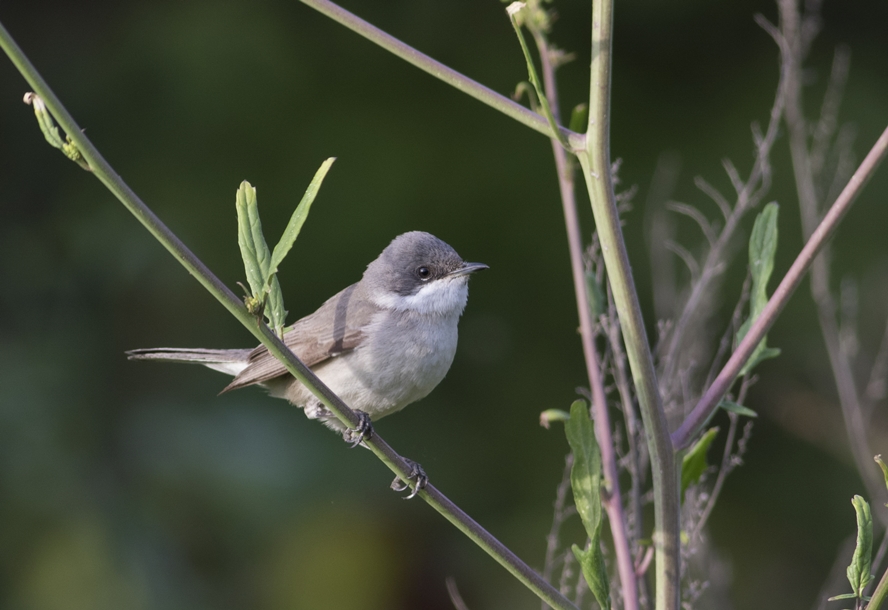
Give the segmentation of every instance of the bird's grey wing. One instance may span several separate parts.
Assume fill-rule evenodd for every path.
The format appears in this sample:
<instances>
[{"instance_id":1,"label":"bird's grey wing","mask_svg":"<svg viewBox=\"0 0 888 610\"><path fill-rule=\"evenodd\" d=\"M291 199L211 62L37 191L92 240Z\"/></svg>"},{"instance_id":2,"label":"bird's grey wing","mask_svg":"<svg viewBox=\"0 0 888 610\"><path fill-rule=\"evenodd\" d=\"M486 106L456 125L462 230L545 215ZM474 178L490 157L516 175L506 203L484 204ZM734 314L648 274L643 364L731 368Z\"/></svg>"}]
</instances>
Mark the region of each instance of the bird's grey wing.
<instances>
[{"instance_id":1,"label":"bird's grey wing","mask_svg":"<svg viewBox=\"0 0 888 610\"><path fill-rule=\"evenodd\" d=\"M366 338L363 329L380 309L365 298L356 298L357 284L353 284L329 299L316 311L293 324L285 333L284 342L309 368L324 361L348 352L359 346ZM288 373L285 367L261 345L251 352L248 366L236 376L223 392L270 380Z\"/></svg>"}]
</instances>

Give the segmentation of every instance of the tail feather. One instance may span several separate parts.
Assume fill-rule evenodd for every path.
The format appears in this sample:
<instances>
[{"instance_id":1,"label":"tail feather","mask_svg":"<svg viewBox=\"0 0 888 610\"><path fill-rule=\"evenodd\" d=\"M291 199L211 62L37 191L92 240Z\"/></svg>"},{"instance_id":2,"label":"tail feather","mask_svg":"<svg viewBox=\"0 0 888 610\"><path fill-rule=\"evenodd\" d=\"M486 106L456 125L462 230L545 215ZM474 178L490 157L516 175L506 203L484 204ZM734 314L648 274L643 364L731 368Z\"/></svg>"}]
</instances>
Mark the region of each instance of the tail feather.
<instances>
[{"instance_id":1,"label":"tail feather","mask_svg":"<svg viewBox=\"0 0 888 610\"><path fill-rule=\"evenodd\" d=\"M220 372L235 376L246 368L249 362L249 357L252 350L248 349L158 348L146 348L126 351L128 358L132 360L152 360L188 363L198 363Z\"/></svg>"}]
</instances>

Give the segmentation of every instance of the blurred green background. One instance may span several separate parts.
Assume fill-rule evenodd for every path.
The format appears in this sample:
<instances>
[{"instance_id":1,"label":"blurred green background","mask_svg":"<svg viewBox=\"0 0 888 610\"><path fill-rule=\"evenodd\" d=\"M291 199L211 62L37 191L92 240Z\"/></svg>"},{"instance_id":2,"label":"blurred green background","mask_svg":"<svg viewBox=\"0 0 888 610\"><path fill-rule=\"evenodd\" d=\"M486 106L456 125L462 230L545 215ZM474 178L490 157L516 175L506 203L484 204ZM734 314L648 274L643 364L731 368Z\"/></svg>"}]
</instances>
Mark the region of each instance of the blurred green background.
<instances>
[{"instance_id":1,"label":"blurred green background","mask_svg":"<svg viewBox=\"0 0 888 610\"><path fill-rule=\"evenodd\" d=\"M241 179L257 185L267 235L274 241L321 160L338 157L281 276L292 321L314 310L327 296L358 279L365 266L397 233L428 230L492 270L473 279L457 357L447 379L426 399L376 428L398 451L422 463L438 487L527 561L539 568L567 446L560 429L544 430L536 422L540 410L567 407L585 381L564 232L550 147L546 139L404 63L296 1L21 2L0 2L0 18L118 173L230 287L244 278L236 243L234 193ZM403 502L387 488L391 475L368 451L348 451L336 436L256 388L216 397L226 379L204 368L127 362L123 350L155 346L248 347L255 342L93 178L46 145L22 96L29 89L5 57L0 67L0 607L22 609L451 608L443 579L453 576L470 608L538 608L536 599L422 501ZM746 404L760 412L744 466L732 474L709 528L728 595L708 602L726 608L811 608L841 544L855 528L850 496L865 492L850 457L825 352L805 284L768 338L784 355L760 367L761 379ZM756 11L777 18L770 1L630 0L616 3L612 154L622 159L622 187L639 187L625 230L649 328L654 333L649 260L643 232L644 204L658 156L672 150L683 161L675 198L718 213L692 183L696 174L728 190L720 159L730 157L746 175L753 159L749 123L766 120L777 79L777 49L752 19ZM527 76L504 6L495 0L349 2L345 6L404 41L504 94ZM808 111L816 112L836 43L851 46L852 66L841 119L856 124L859 159L884 128L888 111L888 5L879 1L826 2L824 30L812 53ZM852 277L859 283L861 353L872 355L883 332L888 300L888 168L882 168L844 223L835 242L835 278ZM559 72L565 110L587 97L589 3L560 0L553 41L579 57ZM785 136L776 144L773 198L783 205L776 277L784 272L802 243ZM725 324L746 270L742 259L730 269L722 307ZM679 219L683 244L697 252L702 239L689 220ZM593 228L586 205L581 209L587 240ZM872 427L884 428L884 403ZM580 541L575 522L566 535Z\"/></svg>"}]
</instances>

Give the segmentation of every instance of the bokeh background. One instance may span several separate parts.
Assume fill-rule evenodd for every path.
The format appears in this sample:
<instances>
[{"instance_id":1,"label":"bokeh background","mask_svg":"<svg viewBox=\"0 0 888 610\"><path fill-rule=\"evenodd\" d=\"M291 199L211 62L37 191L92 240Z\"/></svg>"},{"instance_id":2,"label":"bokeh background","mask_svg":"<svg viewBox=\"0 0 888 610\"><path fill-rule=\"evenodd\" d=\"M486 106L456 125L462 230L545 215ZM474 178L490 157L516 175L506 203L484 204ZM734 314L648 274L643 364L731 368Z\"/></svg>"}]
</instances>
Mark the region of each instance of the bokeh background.
<instances>
[{"instance_id":1,"label":"bokeh background","mask_svg":"<svg viewBox=\"0 0 888 610\"><path fill-rule=\"evenodd\" d=\"M422 73L298 2L287 0L28 2L0 2L0 18L119 174L230 287L244 277L235 240L234 190L244 178L257 186L267 235L275 240L319 163L328 156L338 157L295 249L280 272L293 320L351 282L395 235L414 228L431 231L492 270L473 279L455 364L447 378L428 398L377 428L401 453L423 463L436 485L532 565L540 567L567 445L560 430L538 427L538 412L569 405L585 382L563 223L547 139ZM225 378L204 368L127 362L123 350L151 346L248 347L255 342L95 180L46 145L22 96L29 88L4 57L0 71L0 607L21 609L451 608L443 580L452 575L471 608L538 608L536 599L422 501L403 502L387 488L391 474L366 451L354 450L291 407L253 388L217 397ZM855 528L850 496L864 491L848 450L829 368L807 287L803 285L768 338L784 355L764 365L748 404L760 413L743 467L733 473L711 522L710 534L729 589L722 608L811 608L841 545ZM616 6L612 154L622 159L621 184L639 188L625 230L649 328L654 333L649 260L643 230L645 200L659 155L671 151L682 160L675 198L717 213L692 183L696 174L727 190L721 159L729 156L745 174L752 161L750 122L766 120L777 78L777 49L752 18L757 11L776 18L771 1L627 0ZM526 77L523 59L501 3L494 0L348 2L343 5L417 48L504 94ZM852 66L841 119L855 124L860 159L884 127L888 113L888 7L879 1L832 1L824 6L825 23L811 60L809 110L816 112L836 43L851 46ZM835 277L853 277L860 287L860 335L863 354L876 350L888 311L888 168L881 169L844 223L835 242ZM559 72L565 109L584 100L588 84L589 2L558 0L554 42L579 57ZM776 277L784 272L802 243L785 136L776 146L773 198L782 204ZM729 270L722 307L725 323L746 271L742 259ZM684 245L695 251L702 240L689 222L678 220ZM583 206L584 235L592 235L591 213Z\"/></svg>"}]
</instances>

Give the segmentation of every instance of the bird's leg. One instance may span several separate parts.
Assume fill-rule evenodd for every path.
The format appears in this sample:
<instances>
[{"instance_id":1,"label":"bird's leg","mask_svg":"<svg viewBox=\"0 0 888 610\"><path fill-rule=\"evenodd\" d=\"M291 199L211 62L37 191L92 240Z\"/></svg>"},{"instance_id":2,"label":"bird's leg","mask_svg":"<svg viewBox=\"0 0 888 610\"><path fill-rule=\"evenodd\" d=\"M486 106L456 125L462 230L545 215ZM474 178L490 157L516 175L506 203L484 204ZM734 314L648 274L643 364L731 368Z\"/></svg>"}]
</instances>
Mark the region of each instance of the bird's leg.
<instances>
[{"instance_id":1,"label":"bird's leg","mask_svg":"<svg viewBox=\"0 0 888 610\"><path fill-rule=\"evenodd\" d=\"M428 483L428 477L422 467L417 463L407 458L403 458L410 467L410 471L405 482L399 477L395 478L391 485L391 489L398 491L404 491L410 488L409 481L415 481L414 487L411 493L404 497L404 499L411 499L415 497L421 489L424 489Z\"/></svg>"},{"instance_id":2,"label":"bird's leg","mask_svg":"<svg viewBox=\"0 0 888 610\"><path fill-rule=\"evenodd\" d=\"M351 449L362 443L364 440L372 437L373 431L370 415L363 411L356 409L354 411L359 418L359 422L356 428L352 429L347 429L343 431L343 439L351 444Z\"/></svg>"}]
</instances>

